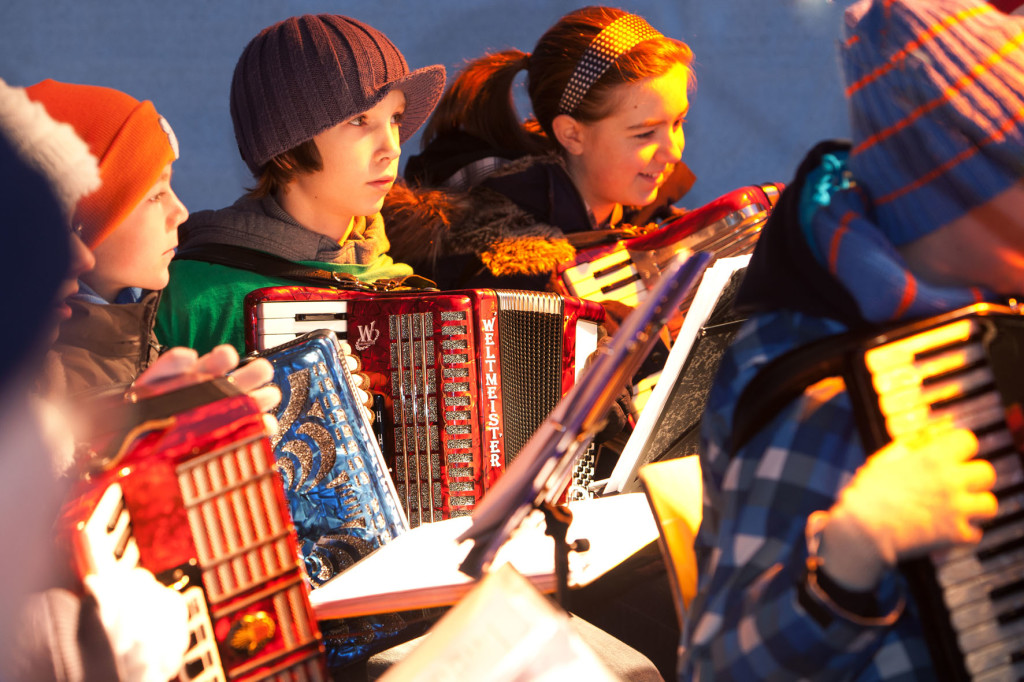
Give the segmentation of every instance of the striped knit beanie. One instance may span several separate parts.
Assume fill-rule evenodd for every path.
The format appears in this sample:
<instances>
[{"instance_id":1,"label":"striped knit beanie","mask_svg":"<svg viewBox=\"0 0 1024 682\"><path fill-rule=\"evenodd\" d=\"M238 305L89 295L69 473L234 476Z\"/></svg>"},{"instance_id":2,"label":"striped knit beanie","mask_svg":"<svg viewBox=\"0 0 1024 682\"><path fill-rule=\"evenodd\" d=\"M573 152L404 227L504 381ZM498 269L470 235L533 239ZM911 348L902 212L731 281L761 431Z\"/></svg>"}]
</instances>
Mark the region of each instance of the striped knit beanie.
<instances>
[{"instance_id":1,"label":"striped knit beanie","mask_svg":"<svg viewBox=\"0 0 1024 682\"><path fill-rule=\"evenodd\" d=\"M1003 192L1024 174L1024 17L1006 15L983 0L861 0L846 11L844 40L840 48L851 120L853 146L849 160L850 170L874 204L876 223L897 246L913 241L946 224Z\"/></svg>"}]
</instances>

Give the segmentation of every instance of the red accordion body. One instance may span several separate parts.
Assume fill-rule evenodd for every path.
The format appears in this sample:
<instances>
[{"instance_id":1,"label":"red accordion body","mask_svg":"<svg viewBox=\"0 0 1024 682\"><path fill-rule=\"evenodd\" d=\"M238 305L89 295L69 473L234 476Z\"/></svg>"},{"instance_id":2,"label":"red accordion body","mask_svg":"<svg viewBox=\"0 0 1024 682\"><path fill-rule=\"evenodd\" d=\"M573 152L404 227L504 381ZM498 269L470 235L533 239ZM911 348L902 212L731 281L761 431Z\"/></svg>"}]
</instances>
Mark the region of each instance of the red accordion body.
<instances>
[{"instance_id":1,"label":"red accordion body","mask_svg":"<svg viewBox=\"0 0 1024 682\"><path fill-rule=\"evenodd\" d=\"M468 514L570 386L596 343L596 327L605 314L598 304L550 293L480 290L370 293L294 286L259 289L246 296L248 349L264 350L319 328L331 329L350 346L370 379L372 392L381 396L384 408L378 411L378 436L411 524Z\"/></svg>"},{"instance_id":2,"label":"red accordion body","mask_svg":"<svg viewBox=\"0 0 1024 682\"><path fill-rule=\"evenodd\" d=\"M82 576L118 562L142 566L183 593L189 602L191 642L180 680L326 680L321 637L311 608L296 539L260 411L246 395L222 399L138 428L125 453L109 468L84 480L64 518L71 535L76 567Z\"/></svg>"},{"instance_id":3,"label":"red accordion body","mask_svg":"<svg viewBox=\"0 0 1024 682\"><path fill-rule=\"evenodd\" d=\"M739 188L661 225L658 229L635 237L579 251L574 260L559 266L555 282L562 293L595 301L617 301L635 308L660 276L666 264L678 253L704 251L716 258L744 255L752 252L761 229L783 188L782 184L767 184ZM673 340L681 325L682 317L692 301L692 293L680 307L680 314L668 322Z\"/></svg>"}]
</instances>

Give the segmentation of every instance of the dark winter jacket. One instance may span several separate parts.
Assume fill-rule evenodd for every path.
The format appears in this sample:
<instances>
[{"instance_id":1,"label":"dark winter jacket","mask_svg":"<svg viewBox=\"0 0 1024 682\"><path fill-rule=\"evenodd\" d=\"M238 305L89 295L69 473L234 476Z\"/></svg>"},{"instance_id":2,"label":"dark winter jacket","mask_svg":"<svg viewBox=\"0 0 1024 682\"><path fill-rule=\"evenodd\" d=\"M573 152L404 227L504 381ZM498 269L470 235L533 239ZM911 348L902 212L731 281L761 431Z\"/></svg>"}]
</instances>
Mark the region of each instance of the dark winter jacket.
<instances>
[{"instance_id":1,"label":"dark winter jacket","mask_svg":"<svg viewBox=\"0 0 1024 682\"><path fill-rule=\"evenodd\" d=\"M61 324L55 349L59 355L66 379L68 396L85 393L101 393L116 387L126 387L158 357L161 348L152 331L160 298L160 292L151 291L143 293L139 302L106 304L91 301L84 297L75 297L68 301L73 313L70 319Z\"/></svg>"},{"instance_id":2,"label":"dark winter jacket","mask_svg":"<svg viewBox=\"0 0 1024 682\"><path fill-rule=\"evenodd\" d=\"M545 290L558 265L574 259L579 238L599 228L571 179L560 155L527 156L507 163L467 192L414 190L396 184L383 208L393 258L411 264L418 274L435 280L442 289L484 287ZM655 205L665 209L690 187L692 177L682 164L677 180ZM655 207L645 207L642 212L626 211L617 216L616 223L646 224L656 212Z\"/></svg>"}]
</instances>

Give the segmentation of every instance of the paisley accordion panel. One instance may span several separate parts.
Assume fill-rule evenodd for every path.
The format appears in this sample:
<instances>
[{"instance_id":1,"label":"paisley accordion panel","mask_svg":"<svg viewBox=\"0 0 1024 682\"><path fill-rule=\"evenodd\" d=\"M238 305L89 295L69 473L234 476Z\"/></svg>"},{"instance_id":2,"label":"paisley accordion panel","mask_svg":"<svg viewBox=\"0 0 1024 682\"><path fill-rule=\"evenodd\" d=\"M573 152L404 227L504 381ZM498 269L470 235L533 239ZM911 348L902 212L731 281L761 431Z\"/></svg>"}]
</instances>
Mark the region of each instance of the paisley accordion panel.
<instances>
[{"instance_id":1,"label":"paisley accordion panel","mask_svg":"<svg viewBox=\"0 0 1024 682\"><path fill-rule=\"evenodd\" d=\"M657 230L632 238L578 252L574 261L559 267L557 284L564 293L595 301L613 300L634 307L645 297L672 257L679 253L704 251L716 258L751 254L760 232L783 188L782 184L766 184L740 188L720 197L700 208L688 212L661 225ZM681 315L669 319L668 327L674 340L681 325ZM684 314L692 300L692 293L679 308Z\"/></svg>"},{"instance_id":2,"label":"paisley accordion panel","mask_svg":"<svg viewBox=\"0 0 1024 682\"><path fill-rule=\"evenodd\" d=\"M468 514L568 389L596 344L597 325L605 316L599 304L548 293L483 290L370 293L298 287L277 287L257 290L246 297L248 347L263 350L318 328L331 329L351 347L381 404L375 427L410 525Z\"/></svg>"},{"instance_id":3,"label":"paisley accordion panel","mask_svg":"<svg viewBox=\"0 0 1024 682\"><path fill-rule=\"evenodd\" d=\"M144 567L183 593L189 604L190 647L179 679L205 682L217 680L326 680L325 660L318 626L312 612L293 529L259 410L247 396L234 396L210 403L140 428L127 449L112 466L83 483L65 517L81 576L116 565Z\"/></svg>"},{"instance_id":4,"label":"paisley accordion panel","mask_svg":"<svg viewBox=\"0 0 1024 682\"><path fill-rule=\"evenodd\" d=\"M271 440L287 499L310 579L318 586L409 528L376 440L362 411L350 372L341 353L339 342L333 332L323 330L307 334L262 354L274 365L274 380L283 393L277 412L279 431Z\"/></svg>"},{"instance_id":5,"label":"paisley accordion panel","mask_svg":"<svg viewBox=\"0 0 1024 682\"><path fill-rule=\"evenodd\" d=\"M886 334L863 351L863 364L855 362L850 381L864 443L870 452L893 439L911 437L925 429L968 428L976 434L980 444L978 457L989 460L998 472L994 490L999 504L997 517L985 525L980 545L951 549L906 567L939 676L945 679L993 682L1024 677L1024 458L1021 447L1024 442L1024 318L1011 308L980 304Z\"/></svg>"}]
</instances>

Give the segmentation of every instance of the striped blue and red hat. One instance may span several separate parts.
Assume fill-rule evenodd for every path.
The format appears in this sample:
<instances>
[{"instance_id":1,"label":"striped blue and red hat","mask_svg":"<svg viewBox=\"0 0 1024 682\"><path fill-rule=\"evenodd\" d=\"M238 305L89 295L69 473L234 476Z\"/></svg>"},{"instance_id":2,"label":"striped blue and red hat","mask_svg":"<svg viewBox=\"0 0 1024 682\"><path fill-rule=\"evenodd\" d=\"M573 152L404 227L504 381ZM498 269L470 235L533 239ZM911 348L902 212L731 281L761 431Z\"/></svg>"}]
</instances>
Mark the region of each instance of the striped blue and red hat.
<instances>
[{"instance_id":1,"label":"striped blue and red hat","mask_svg":"<svg viewBox=\"0 0 1024 682\"><path fill-rule=\"evenodd\" d=\"M853 148L849 160L850 169L873 201L877 223L897 247L924 236L1001 193L1024 175L1024 16L1007 15L983 0L863 0L847 9L841 55L851 119Z\"/></svg>"}]
</instances>

